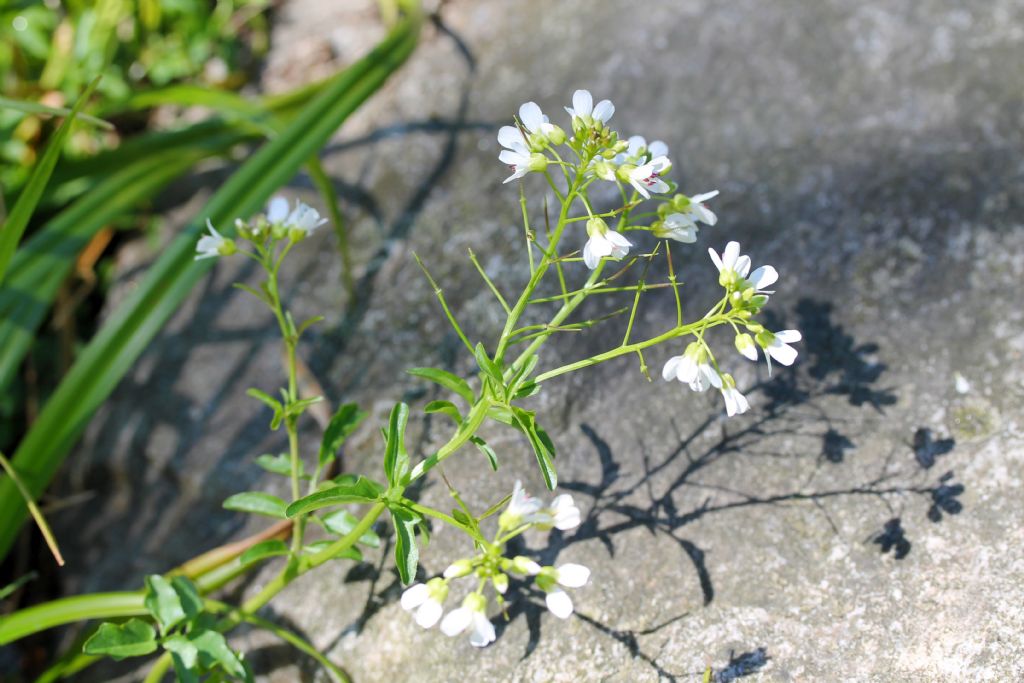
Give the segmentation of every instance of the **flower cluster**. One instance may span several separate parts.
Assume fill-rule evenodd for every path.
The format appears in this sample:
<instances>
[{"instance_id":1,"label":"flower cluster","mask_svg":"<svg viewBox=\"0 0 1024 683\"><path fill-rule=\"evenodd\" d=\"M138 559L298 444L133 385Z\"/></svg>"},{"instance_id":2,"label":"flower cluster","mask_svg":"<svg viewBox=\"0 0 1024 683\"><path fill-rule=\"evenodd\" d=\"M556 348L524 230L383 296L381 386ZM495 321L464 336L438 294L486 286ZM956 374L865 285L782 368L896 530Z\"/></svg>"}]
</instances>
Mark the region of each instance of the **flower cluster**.
<instances>
[{"instance_id":1,"label":"flower cluster","mask_svg":"<svg viewBox=\"0 0 1024 683\"><path fill-rule=\"evenodd\" d=\"M578 564L568 563L557 566L543 566L526 556L504 557L504 549L508 541L530 529L548 530L555 528L565 531L578 527L581 521L580 511L569 494L557 495L547 507L539 499L529 496L518 480L506 508L499 517L497 533L493 541L481 543L482 548L474 557L459 559L448 566L441 576L411 586L402 594L401 607L413 614L416 623L428 629L440 622L441 631L451 637L469 631L471 645L482 648L495 640L495 628L487 616L488 599L484 590L488 582L494 588L497 603L503 608L511 574L525 580L533 579L535 585L545 593L545 601L552 614L563 619L568 618L574 610L572 599L564 588L580 588L589 581L590 569ZM444 606L452 581L469 576L476 577L478 588L466 596L460 606L444 615Z\"/></svg>"},{"instance_id":2,"label":"flower cluster","mask_svg":"<svg viewBox=\"0 0 1024 683\"><path fill-rule=\"evenodd\" d=\"M633 194L630 203L673 191L674 186L664 179L672 166L667 145L659 139L648 144L643 136L636 135L623 140L607 126L615 111L614 105L607 99L594 104L591 92L577 89L572 98L572 107L564 107L571 118L572 137L567 138L563 129L552 123L535 102L527 102L520 107L517 126L503 126L498 133L498 141L503 148L498 159L513 171L504 183L520 178L531 172L547 173L550 165L566 165L556 148L566 144L580 161L584 161L587 181L600 180L615 183L625 192L629 189ZM699 223L714 225L718 218L703 203L719 195L716 191L691 196L676 194L671 197L658 197L657 219L649 226L629 226L634 229L652 231L656 236L686 243L695 242ZM586 224L587 240L582 249L582 259L589 269L595 269L603 258L622 259L634 245L620 233L610 228L602 218L591 214Z\"/></svg>"},{"instance_id":3,"label":"flower cluster","mask_svg":"<svg viewBox=\"0 0 1024 683\"><path fill-rule=\"evenodd\" d=\"M321 225L327 222L317 210L300 201L296 201L294 209L289 210L289 204L285 198L278 196L270 200L265 214L256 216L248 222L236 219L235 226L239 236L255 245L264 246L268 240L274 242L286 239L292 243L300 241L311 234ZM208 234L201 236L196 246L196 260L232 255L238 251L238 246L235 241L226 237L215 229L211 221L207 219Z\"/></svg>"},{"instance_id":4,"label":"flower cluster","mask_svg":"<svg viewBox=\"0 0 1024 683\"><path fill-rule=\"evenodd\" d=\"M751 271L751 258L740 253L740 243L731 240L721 255L709 248L709 256L719 272L719 283L725 290L725 299L739 321L734 327L743 324L749 332L736 332L735 348L748 359L756 362L758 346L763 350L770 372L772 359L788 367L796 360L797 352L790 344L800 341L801 335L798 330L769 331L752 320L775 292L764 289L778 281L778 272L768 264ZM729 417L749 410L749 402L737 388L733 376L720 372L713 354L706 342L701 337L687 346L683 354L669 359L663 369L663 379L668 380L676 379L688 385L694 392L703 392L712 387L721 390Z\"/></svg>"}]
</instances>

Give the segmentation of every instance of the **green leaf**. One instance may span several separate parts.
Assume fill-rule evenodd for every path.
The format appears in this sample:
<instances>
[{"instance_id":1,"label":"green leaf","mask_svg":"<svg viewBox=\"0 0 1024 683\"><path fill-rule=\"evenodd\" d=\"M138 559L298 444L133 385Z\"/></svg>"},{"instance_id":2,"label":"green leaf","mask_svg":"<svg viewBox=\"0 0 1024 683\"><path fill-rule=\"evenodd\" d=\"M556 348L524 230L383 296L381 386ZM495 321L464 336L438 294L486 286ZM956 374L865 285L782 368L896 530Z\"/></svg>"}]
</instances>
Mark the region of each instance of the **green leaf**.
<instances>
[{"instance_id":1,"label":"green leaf","mask_svg":"<svg viewBox=\"0 0 1024 683\"><path fill-rule=\"evenodd\" d=\"M520 400L537 394L541 390L541 385L532 380L528 380L520 385L514 393L512 399L515 400Z\"/></svg>"},{"instance_id":2,"label":"green leaf","mask_svg":"<svg viewBox=\"0 0 1024 683\"><path fill-rule=\"evenodd\" d=\"M411 375L423 378L440 385L454 392L464 399L470 405L474 404L475 396L471 388L465 380L447 371L435 368L420 367L409 369L406 372Z\"/></svg>"},{"instance_id":3,"label":"green leaf","mask_svg":"<svg viewBox=\"0 0 1024 683\"><path fill-rule=\"evenodd\" d=\"M91 115L73 111L63 107L53 107L35 102L12 99L0 96L0 108L8 108L32 114L42 114L52 116L68 117L74 114L78 119L108 130L113 130L114 126L109 122Z\"/></svg>"},{"instance_id":4,"label":"green leaf","mask_svg":"<svg viewBox=\"0 0 1024 683\"><path fill-rule=\"evenodd\" d=\"M329 513L323 517L322 522L329 531L340 536L344 536L353 530L359 521L353 514L346 510L340 510ZM359 543L375 548L380 546L380 539L378 535L371 530L367 530L358 540Z\"/></svg>"},{"instance_id":5,"label":"green leaf","mask_svg":"<svg viewBox=\"0 0 1024 683\"><path fill-rule=\"evenodd\" d=\"M198 649L195 644L184 635L174 635L164 639L162 643L165 650L177 655L180 659L182 666L187 670L191 671L195 669L198 659Z\"/></svg>"},{"instance_id":6,"label":"green leaf","mask_svg":"<svg viewBox=\"0 0 1024 683\"><path fill-rule=\"evenodd\" d=\"M557 475L553 461L555 454L553 443L545 431L536 424L533 412L519 408L513 407L513 413L519 427L527 437L533 449L542 475L548 490L554 490L557 485Z\"/></svg>"},{"instance_id":7,"label":"green leaf","mask_svg":"<svg viewBox=\"0 0 1024 683\"><path fill-rule=\"evenodd\" d=\"M25 483L34 497L44 490L94 414L167 321L195 285L213 268L212 260L194 262L195 245L208 216L216 225L227 225L235 217L253 214L308 161L309 157L329 140L339 125L385 82L416 46L423 15L412 8L373 51L322 86L315 86L319 93L305 105L288 126L279 135L248 158L242 167L220 188L194 220L164 252L80 354L73 366L53 393L20 444L12 461L19 471L31 472ZM6 554L27 514L11 482L0 479L0 558ZM290 107L300 99L293 98L279 106Z\"/></svg>"},{"instance_id":8,"label":"green leaf","mask_svg":"<svg viewBox=\"0 0 1024 683\"><path fill-rule=\"evenodd\" d=\"M170 581L160 575L150 575L145 578L146 594L144 602L146 608L156 620L160 627L162 632L166 633L185 620L187 616L180 599Z\"/></svg>"},{"instance_id":9,"label":"green leaf","mask_svg":"<svg viewBox=\"0 0 1024 683\"><path fill-rule=\"evenodd\" d=\"M246 680L250 678L246 669L236 653L231 650L222 634L212 630L204 630L189 635L189 639L197 649L199 662L203 667L209 669L218 664L230 675Z\"/></svg>"},{"instance_id":10,"label":"green leaf","mask_svg":"<svg viewBox=\"0 0 1024 683\"><path fill-rule=\"evenodd\" d=\"M488 417L504 424L512 426L516 426L516 419L512 409L506 406L498 405L492 405L487 412Z\"/></svg>"},{"instance_id":11,"label":"green leaf","mask_svg":"<svg viewBox=\"0 0 1024 683\"><path fill-rule=\"evenodd\" d=\"M539 360L539 356L535 354L531 354L517 371L513 375L507 385L515 392L518 388L520 383L524 378L528 378L535 368Z\"/></svg>"},{"instance_id":12,"label":"green leaf","mask_svg":"<svg viewBox=\"0 0 1024 683\"><path fill-rule=\"evenodd\" d=\"M492 470L497 471L498 465L497 454L484 440L476 436L471 436L469 440L488 458Z\"/></svg>"},{"instance_id":13,"label":"green leaf","mask_svg":"<svg viewBox=\"0 0 1024 683\"><path fill-rule=\"evenodd\" d=\"M268 516L282 519L286 517L286 505L284 501L273 495L263 492L245 492L230 496L223 504L224 509Z\"/></svg>"},{"instance_id":14,"label":"green leaf","mask_svg":"<svg viewBox=\"0 0 1024 683\"><path fill-rule=\"evenodd\" d=\"M396 533L395 558L401 581L406 586L414 580L418 563L419 552L415 540L415 527L422 520L419 516L406 508L397 506L391 509L392 518Z\"/></svg>"},{"instance_id":15,"label":"green leaf","mask_svg":"<svg viewBox=\"0 0 1024 683\"><path fill-rule=\"evenodd\" d=\"M346 503L357 503L372 502L378 499L384 491L384 487L377 483L360 476L354 484L336 486L319 491L302 498L288 505L286 513L289 518L325 507Z\"/></svg>"},{"instance_id":16,"label":"green leaf","mask_svg":"<svg viewBox=\"0 0 1024 683\"><path fill-rule=\"evenodd\" d=\"M404 441L409 411L409 407L403 401L394 406L390 416L386 438L386 443L384 461L384 470L390 486L401 486L409 470L409 457L405 447Z\"/></svg>"},{"instance_id":17,"label":"green leaf","mask_svg":"<svg viewBox=\"0 0 1024 683\"><path fill-rule=\"evenodd\" d=\"M279 454L275 455L267 454L262 454L256 458L255 462L260 467L266 471L276 474L287 476L291 476L291 464L289 456L285 454Z\"/></svg>"},{"instance_id":18,"label":"green leaf","mask_svg":"<svg viewBox=\"0 0 1024 683\"><path fill-rule=\"evenodd\" d=\"M186 576L176 576L171 579L171 584L177 594L179 600L188 620L194 620L203 610L203 601L198 591L193 583Z\"/></svg>"},{"instance_id":19,"label":"green leaf","mask_svg":"<svg viewBox=\"0 0 1024 683\"><path fill-rule=\"evenodd\" d=\"M474 352L475 358L482 372L495 382L497 387L504 387L504 379L501 369L497 363L490 359L482 343L478 343L475 348Z\"/></svg>"},{"instance_id":20,"label":"green leaf","mask_svg":"<svg viewBox=\"0 0 1024 683\"><path fill-rule=\"evenodd\" d=\"M321 468L335 458L338 451L347 437L354 431L365 417L367 412L360 410L355 403L346 403L339 408L332 417L324 433L320 448L318 459Z\"/></svg>"},{"instance_id":21,"label":"green leaf","mask_svg":"<svg viewBox=\"0 0 1024 683\"><path fill-rule=\"evenodd\" d=\"M106 655L118 660L128 657L140 656L150 654L157 649L156 633L151 625L139 619L133 618L121 624L102 623L94 635L85 642L82 650L88 655Z\"/></svg>"},{"instance_id":22,"label":"green leaf","mask_svg":"<svg viewBox=\"0 0 1024 683\"><path fill-rule=\"evenodd\" d=\"M453 419L457 425L462 422L462 417L461 413L455 405L448 401L439 400L437 401L432 401L425 406L424 411L427 413L442 413L447 415Z\"/></svg>"},{"instance_id":23,"label":"green leaf","mask_svg":"<svg viewBox=\"0 0 1024 683\"><path fill-rule=\"evenodd\" d=\"M46 185L49 180L71 128L74 119L88 100L99 81L98 77L89 85L76 102L72 110L49 141L45 151L33 170L27 183L0 229L0 283L2 283L8 266L31 217L35 211Z\"/></svg>"},{"instance_id":24,"label":"green leaf","mask_svg":"<svg viewBox=\"0 0 1024 683\"><path fill-rule=\"evenodd\" d=\"M272 557L287 555L289 552L289 546L282 541L277 539L271 539L254 545L243 552L239 559L240 565L245 566Z\"/></svg>"},{"instance_id":25,"label":"green leaf","mask_svg":"<svg viewBox=\"0 0 1024 683\"><path fill-rule=\"evenodd\" d=\"M363 554L358 548L351 546L331 557L332 560L341 559L349 559L359 562L363 561ZM330 540L321 540L305 545L302 552L307 555L315 555L329 547L334 542Z\"/></svg>"},{"instance_id":26,"label":"green leaf","mask_svg":"<svg viewBox=\"0 0 1024 683\"><path fill-rule=\"evenodd\" d=\"M451 513L453 518L462 525L469 528L473 528L473 520L462 510L458 508L453 508Z\"/></svg>"},{"instance_id":27,"label":"green leaf","mask_svg":"<svg viewBox=\"0 0 1024 683\"><path fill-rule=\"evenodd\" d=\"M284 415L284 405L266 393L256 388L251 388L246 391L247 395L263 403L273 411L273 415L270 427L275 431L279 427Z\"/></svg>"}]
</instances>

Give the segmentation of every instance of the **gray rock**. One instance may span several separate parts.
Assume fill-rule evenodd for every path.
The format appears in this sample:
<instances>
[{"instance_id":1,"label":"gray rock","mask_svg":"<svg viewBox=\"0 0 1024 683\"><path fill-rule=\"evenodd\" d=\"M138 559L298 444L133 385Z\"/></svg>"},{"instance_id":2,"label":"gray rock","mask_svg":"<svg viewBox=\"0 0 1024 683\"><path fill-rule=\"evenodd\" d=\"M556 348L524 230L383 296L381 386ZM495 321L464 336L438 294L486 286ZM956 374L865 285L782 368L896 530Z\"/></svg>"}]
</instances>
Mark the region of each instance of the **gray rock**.
<instances>
[{"instance_id":1,"label":"gray rock","mask_svg":"<svg viewBox=\"0 0 1024 683\"><path fill-rule=\"evenodd\" d=\"M516 188L503 185L494 133L524 99L535 99L555 120L577 86L616 101L615 128L666 140L686 191L720 189L718 226L702 230L698 245L676 250L687 308L696 312L716 295L705 248L738 238L757 263L773 263L783 275L770 307L776 328L795 325L806 334L798 364L771 377L728 353L729 336L714 337L755 408L744 417L726 420L719 399L643 378L628 358L555 381L536 405L557 445L560 478L586 513L580 530L527 538L523 548L548 562L579 561L594 569L591 585L574 592L575 617L560 622L528 590L515 592L507 622L496 616L500 638L483 652L415 625L396 604L401 589L386 554L358 567L339 563L294 583L266 612L304 633L361 681L697 681L708 662L722 681L1005 681L1024 679L1022 424L1024 329L1018 291L1024 269L1021 189L1024 10L1020 3L777 1L638 3L450 2L408 66L347 124L324 158L344 197L358 263L361 299L347 302L328 231L300 247L287 267L288 294L299 314L327 313L303 355L334 401L356 401L374 413L348 446L346 467L375 474L380 468L376 427L399 398L421 405L432 395L401 370L419 364L471 370L410 255L422 256L474 338L494 340L500 313L464 255L471 246L508 291L525 278ZM226 261L188 302L109 401L68 463L62 491L94 490L88 515L70 511L53 519L69 554L69 591L127 588L201 550L262 526L219 509L223 497L267 485L251 458L283 447L244 392L249 385L272 391L280 381L279 352L269 316L229 283L255 273ZM282 14L267 80L271 87L295 86L288 56L320 55L301 44L333 46L343 64L358 52L343 47L378 36L372 13L348 11L344 28L325 20L328 1L296 0ZM522 478L535 493L543 489L527 444L497 428L490 439L504 459L497 477L471 452L446 469L472 505L484 507ZM238 635L265 681L312 680L317 668L263 633ZM617 344L622 323L611 321L594 334L551 342L541 361L551 367ZM462 538L442 527L423 555L428 576L469 550ZM643 299L637 337L662 331L674 315L672 297L656 291ZM447 438L447 424L418 418L412 427L421 456ZM444 506L447 493L435 481L421 493L425 501ZM650 352L652 369L681 349ZM531 207L538 212L541 186L530 178ZM271 575L269 569L238 592L249 594ZM310 200L309 182L300 176L296 191Z\"/></svg>"}]
</instances>

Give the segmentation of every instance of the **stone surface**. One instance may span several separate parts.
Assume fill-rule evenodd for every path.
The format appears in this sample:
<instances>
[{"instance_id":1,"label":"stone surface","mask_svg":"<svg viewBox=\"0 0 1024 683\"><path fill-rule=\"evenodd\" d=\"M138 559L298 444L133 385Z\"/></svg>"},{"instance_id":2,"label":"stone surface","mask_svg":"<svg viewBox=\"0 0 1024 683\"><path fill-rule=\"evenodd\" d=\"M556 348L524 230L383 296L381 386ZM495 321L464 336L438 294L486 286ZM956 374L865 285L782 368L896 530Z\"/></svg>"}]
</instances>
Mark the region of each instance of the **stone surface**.
<instances>
[{"instance_id":1,"label":"stone surface","mask_svg":"<svg viewBox=\"0 0 1024 683\"><path fill-rule=\"evenodd\" d=\"M563 622L546 613L538 596L518 591L496 643L484 651L417 627L396 604L400 589L387 556L356 567L340 564L304 578L279 597L268 614L298 629L350 671L356 681L697 681L708 662L725 681L1007 681L1024 679L1022 428L1024 321L1017 294L1024 270L1022 216L1024 6L1014 0L910 3L772 0L616 3L488 0L448 2L413 59L343 130L324 156L351 219L362 301L347 304L329 231L300 246L285 275L299 314L327 313L303 355L333 400L357 401L373 414L347 448L347 467L376 472L377 426L398 398L422 405L434 395L401 371L417 364L471 371L411 256L422 256L475 338L493 339L503 321L464 254L473 247L492 276L510 289L524 278L516 188L502 182L494 133L524 99L535 99L555 120L577 86L614 99L616 129L667 141L677 177L690 193L719 188L719 221L690 249L677 249L687 306L697 311L716 295L705 249L738 238L757 263L773 263L783 275L772 305L775 325L805 332L799 363L771 377L728 353L729 336L714 337L755 407L747 416L726 421L719 399L643 378L630 358L554 381L537 406L557 445L560 477L586 513L579 531L528 538L524 549L550 562L580 561L593 569L592 583L574 593L578 614ZM281 362L269 316L229 283L255 274L227 262L218 266L116 392L68 464L62 491L94 490L88 509L54 516L73 568L68 591L128 588L203 549L261 527L219 508L229 494L265 483L251 457L283 446L243 391L278 386ZM380 34L368 5L341 10L322 0L293 0L281 10L266 87L293 86L333 51L340 66ZM485 506L521 478L537 493L542 487L527 445L508 431L491 430L504 464L496 477L471 454L448 471L473 505ZM265 681L321 680L315 666L261 632L238 636ZM593 334L551 343L541 362L551 367L615 345L622 325L614 321ZM425 570L435 573L468 549L456 534L439 528L424 556ZM643 300L638 335L658 333L674 315L672 298L655 292ZM447 437L443 421L417 419L412 427L421 456ZM443 506L447 495L435 482L421 493L426 501ZM650 354L652 368L680 350L666 348ZM307 178L297 178L295 193L312 198ZM238 591L250 593L271 575L267 571ZM534 211L543 188L530 181Z\"/></svg>"}]
</instances>

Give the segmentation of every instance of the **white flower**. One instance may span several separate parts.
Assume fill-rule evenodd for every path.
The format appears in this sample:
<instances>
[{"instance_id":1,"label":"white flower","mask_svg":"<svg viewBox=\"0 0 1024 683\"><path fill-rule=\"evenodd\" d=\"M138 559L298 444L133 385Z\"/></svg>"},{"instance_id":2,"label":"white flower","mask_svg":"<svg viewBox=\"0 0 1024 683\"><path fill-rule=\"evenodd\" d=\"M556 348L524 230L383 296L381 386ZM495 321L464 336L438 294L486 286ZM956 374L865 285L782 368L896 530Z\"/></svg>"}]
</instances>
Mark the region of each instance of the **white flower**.
<instances>
[{"instance_id":1,"label":"white flower","mask_svg":"<svg viewBox=\"0 0 1024 683\"><path fill-rule=\"evenodd\" d=\"M799 330L784 330L775 333L763 332L758 335L758 340L765 352L770 371L770 359L774 359L781 364L787 366L791 366L797 357L798 353L790 344L798 342L803 338Z\"/></svg>"},{"instance_id":2,"label":"white flower","mask_svg":"<svg viewBox=\"0 0 1024 683\"><path fill-rule=\"evenodd\" d=\"M645 198L649 198L652 192L656 194L666 192L671 188L659 176L670 166L670 162L666 155L654 157L651 161L628 171L628 179L632 186Z\"/></svg>"},{"instance_id":3,"label":"white flower","mask_svg":"<svg viewBox=\"0 0 1024 683\"><path fill-rule=\"evenodd\" d=\"M289 207L287 199L281 196L274 196L268 204L266 215L267 221L272 224L279 223L283 223L286 219L289 213Z\"/></svg>"},{"instance_id":4,"label":"white flower","mask_svg":"<svg viewBox=\"0 0 1024 683\"><path fill-rule=\"evenodd\" d=\"M523 104L519 110L519 118L524 127L532 134L538 134L546 137L555 131L555 126L549 122L549 119L535 102L530 101Z\"/></svg>"},{"instance_id":5,"label":"white flower","mask_svg":"<svg viewBox=\"0 0 1024 683\"><path fill-rule=\"evenodd\" d=\"M660 226L656 226L655 231L656 237L672 239L684 243L694 243L697 238L698 226L686 215L681 213L675 212L667 215L663 220Z\"/></svg>"},{"instance_id":6,"label":"white flower","mask_svg":"<svg viewBox=\"0 0 1024 683\"><path fill-rule=\"evenodd\" d=\"M675 379L688 384L693 391L700 392L706 391L711 386L722 388L722 381L718 372L710 362L710 357L705 347L700 342L691 342L682 355L670 358L666 363L663 369L663 378L667 381Z\"/></svg>"},{"instance_id":7,"label":"white flower","mask_svg":"<svg viewBox=\"0 0 1024 683\"><path fill-rule=\"evenodd\" d=\"M548 161L544 155L531 152L528 143L519 129L512 126L504 126L499 129L498 136L499 143L505 148L499 155L499 160L507 165L513 170L513 174L502 182L507 183L515 179L523 177L527 173L531 171L539 172L546 168Z\"/></svg>"},{"instance_id":8,"label":"white flower","mask_svg":"<svg viewBox=\"0 0 1024 683\"><path fill-rule=\"evenodd\" d=\"M757 360L757 354L756 345L752 337L746 333L740 333L735 338L735 345L738 351L744 356L750 360L755 361Z\"/></svg>"},{"instance_id":9,"label":"white flower","mask_svg":"<svg viewBox=\"0 0 1024 683\"><path fill-rule=\"evenodd\" d=\"M581 514L579 509L575 504L570 494L561 494L554 499L551 506L550 511L553 517L554 527L560 530L565 531L573 529L579 526L581 521Z\"/></svg>"},{"instance_id":10,"label":"white flower","mask_svg":"<svg viewBox=\"0 0 1024 683\"><path fill-rule=\"evenodd\" d=\"M236 248L234 242L226 238L217 231L213 226L209 218L206 220L210 234L202 236L197 243L195 260L199 260L207 258L214 258L223 255L229 255L235 252Z\"/></svg>"},{"instance_id":11,"label":"white flower","mask_svg":"<svg viewBox=\"0 0 1024 683\"><path fill-rule=\"evenodd\" d=\"M551 514L542 509L543 505L540 500L532 497L522 488L521 483L518 479L515 483L513 492L506 509L499 518L499 526L505 529L513 529L525 524L551 524L553 520Z\"/></svg>"},{"instance_id":12,"label":"white flower","mask_svg":"<svg viewBox=\"0 0 1024 683\"><path fill-rule=\"evenodd\" d=\"M284 221L284 225L290 230L296 231L303 236L309 236L321 225L327 222L327 218L321 218L317 210L306 204L297 200L295 208ZM271 209L275 210L279 210L278 206L272 206Z\"/></svg>"},{"instance_id":13,"label":"white flower","mask_svg":"<svg viewBox=\"0 0 1024 683\"><path fill-rule=\"evenodd\" d=\"M623 236L615 231L609 229L604 232L594 231L584 246L583 253L583 259L588 268L592 269L596 268L602 257L610 257L616 260L627 255L632 244Z\"/></svg>"},{"instance_id":14,"label":"white flower","mask_svg":"<svg viewBox=\"0 0 1024 683\"><path fill-rule=\"evenodd\" d=\"M424 584L416 583L403 592L401 599L401 605L404 610L413 612L416 623L424 628L430 628L439 621L443 612L443 604L448 592L447 584L443 579L435 578Z\"/></svg>"},{"instance_id":15,"label":"white flower","mask_svg":"<svg viewBox=\"0 0 1024 683\"><path fill-rule=\"evenodd\" d=\"M594 107L593 98L589 91L581 89L574 92L573 99L573 108L568 107L564 109L575 119L580 119L585 123L590 123L589 119L604 124L611 118L615 110L614 105L607 99L601 101Z\"/></svg>"},{"instance_id":16,"label":"white flower","mask_svg":"<svg viewBox=\"0 0 1024 683\"><path fill-rule=\"evenodd\" d=\"M676 240L685 243L693 243L696 239L698 228L697 223L701 222L711 226L715 225L717 221L717 216L701 202L713 198L719 194L718 190L685 198L678 197L672 204L677 210L667 215L664 219L660 228L655 231L657 236Z\"/></svg>"},{"instance_id":17,"label":"white flower","mask_svg":"<svg viewBox=\"0 0 1024 683\"><path fill-rule=\"evenodd\" d=\"M723 383L721 390L726 406L727 415L731 417L735 415L745 413L749 408L749 403L745 396L737 390L735 381L730 374L723 375Z\"/></svg>"},{"instance_id":18,"label":"white flower","mask_svg":"<svg viewBox=\"0 0 1024 683\"><path fill-rule=\"evenodd\" d=\"M616 163L620 165L628 161L637 162L662 156L667 156L669 151L667 145L662 141L656 140L648 144L643 136L635 135L628 139L626 151L615 157Z\"/></svg>"},{"instance_id":19,"label":"white flower","mask_svg":"<svg viewBox=\"0 0 1024 683\"><path fill-rule=\"evenodd\" d=\"M485 615L486 601L479 593L471 593L464 601L462 606L448 613L441 622L441 631L452 638L471 628L470 643L476 647L484 647L494 641L496 636L494 627Z\"/></svg>"},{"instance_id":20,"label":"white flower","mask_svg":"<svg viewBox=\"0 0 1024 683\"><path fill-rule=\"evenodd\" d=\"M565 619L571 615L574 609L570 596L561 587L578 588L583 586L588 582L590 575L590 570L584 566L573 563L568 563L557 567L545 567L536 580L538 586L546 592L545 601L549 610L558 618Z\"/></svg>"},{"instance_id":21,"label":"white flower","mask_svg":"<svg viewBox=\"0 0 1024 683\"><path fill-rule=\"evenodd\" d=\"M721 256L713 249L709 247L709 255L721 274L719 280L723 286L734 290L734 299L736 293L741 293L745 290L752 287L756 295L765 295L773 293L763 289L777 281L778 274L775 268L769 265L762 266L750 273L751 261L749 256L740 254L740 246L738 242L730 241L727 245Z\"/></svg>"}]
</instances>

